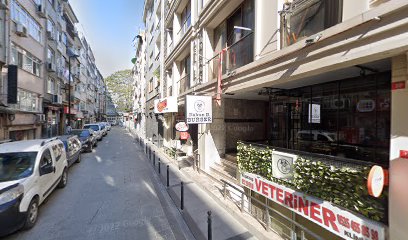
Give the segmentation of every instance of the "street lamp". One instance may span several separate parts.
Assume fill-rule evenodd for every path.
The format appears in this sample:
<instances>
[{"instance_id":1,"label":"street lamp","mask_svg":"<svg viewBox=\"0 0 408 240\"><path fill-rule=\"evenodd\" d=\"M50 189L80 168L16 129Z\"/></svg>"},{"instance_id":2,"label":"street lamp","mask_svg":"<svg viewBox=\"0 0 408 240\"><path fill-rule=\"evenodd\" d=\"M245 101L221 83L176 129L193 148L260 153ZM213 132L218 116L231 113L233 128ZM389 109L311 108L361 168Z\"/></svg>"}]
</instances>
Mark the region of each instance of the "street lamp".
<instances>
[{"instance_id":1,"label":"street lamp","mask_svg":"<svg viewBox=\"0 0 408 240\"><path fill-rule=\"evenodd\" d=\"M68 90L68 126L71 126L71 58L76 58L80 56L76 54L69 49L68 50L68 56L69 60L68 62L69 72L68 81L69 85Z\"/></svg>"}]
</instances>

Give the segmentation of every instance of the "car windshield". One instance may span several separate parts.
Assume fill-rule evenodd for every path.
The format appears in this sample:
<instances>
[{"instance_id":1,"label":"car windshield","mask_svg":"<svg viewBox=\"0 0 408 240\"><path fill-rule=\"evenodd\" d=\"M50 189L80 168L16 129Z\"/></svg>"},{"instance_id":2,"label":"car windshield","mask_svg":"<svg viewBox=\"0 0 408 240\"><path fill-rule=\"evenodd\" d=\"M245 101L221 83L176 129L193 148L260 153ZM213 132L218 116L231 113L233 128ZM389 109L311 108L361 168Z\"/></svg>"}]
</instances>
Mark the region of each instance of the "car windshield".
<instances>
[{"instance_id":1,"label":"car windshield","mask_svg":"<svg viewBox=\"0 0 408 240\"><path fill-rule=\"evenodd\" d=\"M37 154L37 152L17 152L15 153L0 153L0 182L12 181L28 177L33 173L34 165Z\"/></svg>"},{"instance_id":2,"label":"car windshield","mask_svg":"<svg viewBox=\"0 0 408 240\"><path fill-rule=\"evenodd\" d=\"M84 129L89 129L89 128L95 131L99 131L99 126L97 125L86 125L85 127L84 125Z\"/></svg>"},{"instance_id":3,"label":"car windshield","mask_svg":"<svg viewBox=\"0 0 408 240\"><path fill-rule=\"evenodd\" d=\"M70 133L76 135L79 137L86 137L90 136L90 132L87 130L74 130Z\"/></svg>"}]
</instances>

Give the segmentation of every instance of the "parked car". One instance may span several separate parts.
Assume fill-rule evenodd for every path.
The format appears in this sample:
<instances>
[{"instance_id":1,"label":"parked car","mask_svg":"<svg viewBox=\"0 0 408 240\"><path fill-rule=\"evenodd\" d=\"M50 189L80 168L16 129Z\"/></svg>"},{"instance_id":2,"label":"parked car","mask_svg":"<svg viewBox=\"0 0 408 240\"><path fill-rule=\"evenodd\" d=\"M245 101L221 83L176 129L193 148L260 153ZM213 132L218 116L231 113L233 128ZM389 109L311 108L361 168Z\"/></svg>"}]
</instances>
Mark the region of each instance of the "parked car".
<instances>
[{"instance_id":1,"label":"parked car","mask_svg":"<svg viewBox=\"0 0 408 240\"><path fill-rule=\"evenodd\" d=\"M111 129L111 124L108 122L104 122L105 125L107 129L107 131L110 131Z\"/></svg>"},{"instance_id":2,"label":"parked car","mask_svg":"<svg viewBox=\"0 0 408 240\"><path fill-rule=\"evenodd\" d=\"M73 129L71 132L71 134L76 135L79 139L81 141L82 147L82 151L92 152L93 147L96 147L97 145L96 133L91 129Z\"/></svg>"},{"instance_id":3,"label":"parked car","mask_svg":"<svg viewBox=\"0 0 408 240\"><path fill-rule=\"evenodd\" d=\"M98 141L101 141L103 137L103 133L102 126L97 123L93 123L91 124L85 124L83 128L84 129L91 129L96 133L96 137Z\"/></svg>"},{"instance_id":4,"label":"parked car","mask_svg":"<svg viewBox=\"0 0 408 240\"><path fill-rule=\"evenodd\" d=\"M58 137L63 143L65 148L66 153L68 162L68 166L70 166L74 163L78 163L81 162L81 152L82 146L81 142L77 136L75 135L66 135Z\"/></svg>"},{"instance_id":5,"label":"parked car","mask_svg":"<svg viewBox=\"0 0 408 240\"><path fill-rule=\"evenodd\" d=\"M102 122L97 123L101 126L102 131L102 135L105 136L107 135L107 130L106 125Z\"/></svg>"},{"instance_id":6,"label":"parked car","mask_svg":"<svg viewBox=\"0 0 408 240\"><path fill-rule=\"evenodd\" d=\"M63 188L67 185L68 177L67 171L68 165L66 154L62 141L54 137L53 139L31 140L12 142L0 144L0 236L4 236L22 228L27 229L32 228L35 224L37 220L40 206L56 187Z\"/></svg>"}]
</instances>

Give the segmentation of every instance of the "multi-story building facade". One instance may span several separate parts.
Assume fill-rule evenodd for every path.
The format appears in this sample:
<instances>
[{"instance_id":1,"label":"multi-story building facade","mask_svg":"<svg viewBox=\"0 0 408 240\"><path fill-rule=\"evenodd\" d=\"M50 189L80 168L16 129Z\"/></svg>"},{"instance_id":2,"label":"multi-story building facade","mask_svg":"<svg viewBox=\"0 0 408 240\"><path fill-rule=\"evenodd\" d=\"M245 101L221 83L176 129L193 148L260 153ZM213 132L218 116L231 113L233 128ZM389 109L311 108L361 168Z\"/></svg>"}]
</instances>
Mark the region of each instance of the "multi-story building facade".
<instances>
[{"instance_id":1,"label":"multi-story building facade","mask_svg":"<svg viewBox=\"0 0 408 240\"><path fill-rule=\"evenodd\" d=\"M189 153L196 151L200 156L200 168L210 173L227 160L236 162L237 145L239 141L265 144L284 153L331 161L336 166L353 163L361 167L379 165L389 170L390 186L386 188L390 195L383 197L386 219L381 222L364 219L358 226L354 224L353 230L356 237L377 238L404 239L408 234L408 229L403 219L408 209L403 203L408 201L408 197L400 192L408 178L401 175L401 169L408 169L408 165L404 161L408 141L406 128L407 112L403 105L407 98L407 76L408 27L406 23L408 4L404 1L363 0L358 2L347 0L326 1L322 0L310 1L293 0L265 1L246 0L240 1L191 0L187 1L145 0L144 18L146 25L146 64L145 68L146 96L146 138L159 145L161 136L166 147L177 147L181 143ZM212 124L189 124L188 139L174 128L175 124L186 119L186 95L212 96ZM313 221L275 205L275 210L323 238L332 239L345 236L333 231L327 231L329 223L318 217ZM162 102L177 97L177 108L168 112L154 112L154 100ZM273 229L286 236L284 232L296 233L297 229L281 224ZM374 224L378 229L367 234L366 222ZM356 209L344 209L349 214L354 214Z\"/></svg>"},{"instance_id":2,"label":"multi-story building facade","mask_svg":"<svg viewBox=\"0 0 408 240\"><path fill-rule=\"evenodd\" d=\"M78 20L68 1L60 0L45 1L41 0L27 1L11 0L0 3L0 13L2 21L0 32L0 61L3 73L0 88L1 93L0 98L1 103L0 114L0 140L7 139L20 140L47 137L63 134L67 124L75 124L77 120L83 118L82 108L85 109L86 98L85 91L87 79L81 79L81 69L83 65L80 60L81 42L75 26ZM95 58L91 63L96 75ZM103 84L103 80L95 83ZM82 124L76 124L78 128Z\"/></svg>"},{"instance_id":3,"label":"multi-story building facade","mask_svg":"<svg viewBox=\"0 0 408 240\"><path fill-rule=\"evenodd\" d=\"M43 99L44 111L45 117L42 132L43 137L49 137L62 134L65 126L64 107L63 101L65 96L64 88L66 83L68 83L68 79L64 74L67 70L66 62L67 56L67 48L64 39L66 39L66 23L63 17L64 7L65 6L63 1L36 1L38 14L42 16L46 22L45 37L44 36L45 48L45 54L46 58L45 65L44 77L46 81L44 98Z\"/></svg>"},{"instance_id":4,"label":"multi-story building facade","mask_svg":"<svg viewBox=\"0 0 408 240\"><path fill-rule=\"evenodd\" d=\"M139 135L145 137L146 125L145 111L146 107L146 92L145 69L145 59L146 43L145 34L143 30L135 37L135 47L136 51L134 61L134 66L132 70L133 77L134 83L134 98L133 111L135 120L134 121L134 128Z\"/></svg>"},{"instance_id":5,"label":"multi-story building facade","mask_svg":"<svg viewBox=\"0 0 408 240\"><path fill-rule=\"evenodd\" d=\"M164 36L162 32L163 28L162 19L163 13L163 4L159 1L147 0L145 4L143 19L146 25L145 35L146 43L145 62L146 98L146 137L157 143L163 141L163 125L162 121L158 121L157 115L154 114L154 101L158 98L160 98L161 89L163 88L162 79L163 66L161 65L163 57L162 46Z\"/></svg>"},{"instance_id":6,"label":"multi-story building facade","mask_svg":"<svg viewBox=\"0 0 408 240\"><path fill-rule=\"evenodd\" d=\"M45 34L46 22L42 14L38 13L37 3L33 1L29 2L22 2L13 0L8 2L9 9L6 13L7 27L9 36L7 53L8 53L7 74L8 80L7 105L16 111L15 115L10 117L10 122L6 125L8 133L6 134L9 138L19 140L37 138L41 136L42 125L44 122L41 116L43 111L43 98L45 91L45 71L47 71L46 65L45 50L47 44L45 40ZM14 84L17 84L17 94L15 99L15 91L9 87Z\"/></svg>"}]
</instances>

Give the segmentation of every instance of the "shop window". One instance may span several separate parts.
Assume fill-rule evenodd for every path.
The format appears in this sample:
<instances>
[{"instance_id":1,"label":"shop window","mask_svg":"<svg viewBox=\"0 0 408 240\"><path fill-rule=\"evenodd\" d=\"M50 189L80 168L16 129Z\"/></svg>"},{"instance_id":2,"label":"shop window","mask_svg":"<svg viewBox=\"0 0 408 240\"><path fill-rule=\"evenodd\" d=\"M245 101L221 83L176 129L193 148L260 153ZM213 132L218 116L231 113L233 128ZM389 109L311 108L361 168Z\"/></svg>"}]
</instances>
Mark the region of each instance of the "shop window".
<instances>
[{"instance_id":1,"label":"shop window","mask_svg":"<svg viewBox=\"0 0 408 240\"><path fill-rule=\"evenodd\" d=\"M273 146L303 151L374 162L387 165L389 161L390 117L390 73L382 73L373 75L365 76L290 90L284 92L285 97L270 102L270 130L269 137Z\"/></svg>"}]
</instances>

